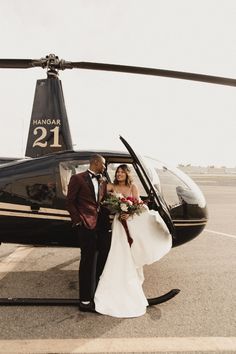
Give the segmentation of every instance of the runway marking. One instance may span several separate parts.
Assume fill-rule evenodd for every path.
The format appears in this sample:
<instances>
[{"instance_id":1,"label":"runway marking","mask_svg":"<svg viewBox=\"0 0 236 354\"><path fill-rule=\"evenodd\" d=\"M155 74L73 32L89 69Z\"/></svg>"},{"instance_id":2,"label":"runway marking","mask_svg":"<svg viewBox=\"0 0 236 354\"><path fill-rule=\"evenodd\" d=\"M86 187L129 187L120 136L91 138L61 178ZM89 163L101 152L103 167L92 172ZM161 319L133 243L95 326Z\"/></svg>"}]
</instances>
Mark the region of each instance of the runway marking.
<instances>
[{"instance_id":1,"label":"runway marking","mask_svg":"<svg viewBox=\"0 0 236 354\"><path fill-rule=\"evenodd\" d=\"M236 337L166 337L124 338L111 338L65 339L53 339L17 340L0 340L0 354L17 353L26 354L35 353L39 354L50 353L116 353L135 353L166 352L164 353L173 352L189 353L195 351L203 353L208 353L212 351L227 351L236 352Z\"/></svg>"},{"instance_id":2,"label":"runway marking","mask_svg":"<svg viewBox=\"0 0 236 354\"><path fill-rule=\"evenodd\" d=\"M229 234L215 231L207 229L203 230L206 232L212 233L223 236L234 238L236 239L236 235Z\"/></svg>"},{"instance_id":3,"label":"runway marking","mask_svg":"<svg viewBox=\"0 0 236 354\"><path fill-rule=\"evenodd\" d=\"M34 247L20 246L12 253L8 256L2 260L0 262L0 280L4 278L6 275L8 273L18 266L18 264L34 250Z\"/></svg>"}]
</instances>

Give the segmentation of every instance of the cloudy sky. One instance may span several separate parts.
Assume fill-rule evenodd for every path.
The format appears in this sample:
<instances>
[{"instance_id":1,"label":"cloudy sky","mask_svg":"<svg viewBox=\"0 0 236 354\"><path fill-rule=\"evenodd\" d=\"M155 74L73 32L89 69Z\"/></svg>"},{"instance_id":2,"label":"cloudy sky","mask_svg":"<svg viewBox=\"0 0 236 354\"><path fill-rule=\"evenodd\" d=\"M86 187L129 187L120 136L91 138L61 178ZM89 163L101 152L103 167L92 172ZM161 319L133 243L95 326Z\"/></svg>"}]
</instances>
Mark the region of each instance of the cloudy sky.
<instances>
[{"instance_id":1,"label":"cloudy sky","mask_svg":"<svg viewBox=\"0 0 236 354\"><path fill-rule=\"evenodd\" d=\"M53 0L0 0L1 58L40 58L52 52L67 61L89 61L151 67L236 78L236 0ZM68 117L75 149L96 148L123 150L119 135L124 136L136 150L172 164L187 163L198 165L236 166L236 88L202 83L155 77L147 77L128 74L98 72L74 69L61 72L59 77L62 81ZM23 70L12 70L0 69L0 117L1 121L0 138L0 156L24 156L31 113L36 80L46 78L46 72L39 68Z\"/></svg>"}]
</instances>

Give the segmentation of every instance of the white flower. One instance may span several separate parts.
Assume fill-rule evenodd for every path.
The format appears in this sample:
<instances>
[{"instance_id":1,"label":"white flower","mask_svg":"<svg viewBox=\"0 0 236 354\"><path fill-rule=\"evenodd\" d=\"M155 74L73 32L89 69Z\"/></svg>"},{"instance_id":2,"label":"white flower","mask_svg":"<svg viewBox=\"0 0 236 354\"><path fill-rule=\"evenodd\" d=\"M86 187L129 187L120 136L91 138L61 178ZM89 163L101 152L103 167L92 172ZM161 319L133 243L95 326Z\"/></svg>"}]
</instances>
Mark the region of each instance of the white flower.
<instances>
[{"instance_id":1,"label":"white flower","mask_svg":"<svg viewBox=\"0 0 236 354\"><path fill-rule=\"evenodd\" d=\"M120 205L121 210L125 212L129 211L128 210L128 206L126 204L122 203Z\"/></svg>"},{"instance_id":2,"label":"white flower","mask_svg":"<svg viewBox=\"0 0 236 354\"><path fill-rule=\"evenodd\" d=\"M115 196L120 199L124 198L123 194L119 193L115 193Z\"/></svg>"},{"instance_id":3,"label":"white flower","mask_svg":"<svg viewBox=\"0 0 236 354\"><path fill-rule=\"evenodd\" d=\"M133 205L133 202L129 200L127 200L127 202L129 205Z\"/></svg>"}]
</instances>

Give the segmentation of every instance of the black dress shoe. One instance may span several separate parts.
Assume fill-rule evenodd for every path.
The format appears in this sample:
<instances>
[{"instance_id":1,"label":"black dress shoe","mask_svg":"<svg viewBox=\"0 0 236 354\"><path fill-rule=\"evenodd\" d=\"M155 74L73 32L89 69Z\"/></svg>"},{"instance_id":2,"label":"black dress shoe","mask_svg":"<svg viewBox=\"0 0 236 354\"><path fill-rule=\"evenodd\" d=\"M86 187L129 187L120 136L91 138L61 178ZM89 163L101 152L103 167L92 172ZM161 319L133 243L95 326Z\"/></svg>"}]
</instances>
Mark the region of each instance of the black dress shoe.
<instances>
[{"instance_id":1,"label":"black dress shoe","mask_svg":"<svg viewBox=\"0 0 236 354\"><path fill-rule=\"evenodd\" d=\"M96 313L95 306L94 302L92 301L87 304L85 304L80 301L79 306L79 310L82 312L89 312Z\"/></svg>"}]
</instances>

